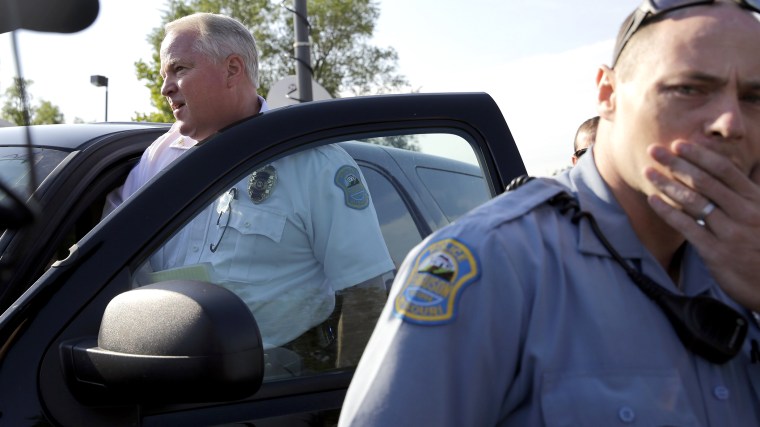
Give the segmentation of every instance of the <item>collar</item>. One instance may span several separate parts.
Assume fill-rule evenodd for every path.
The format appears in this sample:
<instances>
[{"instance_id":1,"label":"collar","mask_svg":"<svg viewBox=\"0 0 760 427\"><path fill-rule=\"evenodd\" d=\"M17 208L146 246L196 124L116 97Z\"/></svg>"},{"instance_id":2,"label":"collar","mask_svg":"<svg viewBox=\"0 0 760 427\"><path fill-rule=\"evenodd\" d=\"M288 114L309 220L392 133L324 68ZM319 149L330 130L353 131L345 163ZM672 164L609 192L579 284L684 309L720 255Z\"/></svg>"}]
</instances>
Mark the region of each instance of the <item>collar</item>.
<instances>
[{"instance_id":1,"label":"collar","mask_svg":"<svg viewBox=\"0 0 760 427\"><path fill-rule=\"evenodd\" d=\"M593 150L588 150L575 166L568 172L558 177L558 181L571 189L577 198L582 210L589 212L594 216L602 232L616 250L625 258L642 259L648 253L633 230L626 214L615 198L611 190L604 181L599 173L594 161ZM581 252L602 256L610 256L607 250L598 239L587 221L581 221L578 246Z\"/></svg>"},{"instance_id":2,"label":"collar","mask_svg":"<svg viewBox=\"0 0 760 427\"><path fill-rule=\"evenodd\" d=\"M593 214L602 232L613 247L624 258L633 261L640 271L664 286L676 286L664 270L639 240L632 227L626 214L599 173L593 158L593 150L589 150L571 170L556 179L561 183L570 188L577 198L581 209ZM681 264L680 284L681 292L693 295L707 292L711 287L719 289L715 284L714 279L696 251L690 244L686 243ZM599 256L612 257L595 234L588 221L580 221L578 247L580 252Z\"/></svg>"}]
</instances>

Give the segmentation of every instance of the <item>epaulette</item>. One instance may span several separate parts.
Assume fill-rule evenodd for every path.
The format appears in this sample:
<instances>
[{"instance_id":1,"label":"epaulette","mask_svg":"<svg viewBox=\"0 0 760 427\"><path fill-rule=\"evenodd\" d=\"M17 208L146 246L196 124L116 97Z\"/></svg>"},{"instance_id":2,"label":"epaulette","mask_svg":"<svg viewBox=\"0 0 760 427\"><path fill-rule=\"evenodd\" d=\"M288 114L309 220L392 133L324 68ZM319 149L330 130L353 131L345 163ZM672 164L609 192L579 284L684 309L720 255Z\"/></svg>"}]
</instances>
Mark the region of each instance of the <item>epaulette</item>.
<instances>
[{"instance_id":1,"label":"epaulette","mask_svg":"<svg viewBox=\"0 0 760 427\"><path fill-rule=\"evenodd\" d=\"M494 200L494 202L499 204L498 213L498 217L500 221L508 221L522 216L555 197L559 194L568 192L568 188L552 179L532 177L525 175L513 179L506 187L505 194L498 198L499 201Z\"/></svg>"}]
</instances>

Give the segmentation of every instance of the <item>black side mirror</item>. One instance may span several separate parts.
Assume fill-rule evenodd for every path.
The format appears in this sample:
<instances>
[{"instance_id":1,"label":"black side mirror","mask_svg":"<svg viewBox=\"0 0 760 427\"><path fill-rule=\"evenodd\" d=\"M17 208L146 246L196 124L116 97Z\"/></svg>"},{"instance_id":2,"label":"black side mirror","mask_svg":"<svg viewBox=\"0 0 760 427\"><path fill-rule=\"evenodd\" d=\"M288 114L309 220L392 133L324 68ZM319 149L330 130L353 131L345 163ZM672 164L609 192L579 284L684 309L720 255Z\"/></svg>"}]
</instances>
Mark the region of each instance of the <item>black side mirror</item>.
<instances>
[{"instance_id":1,"label":"black side mirror","mask_svg":"<svg viewBox=\"0 0 760 427\"><path fill-rule=\"evenodd\" d=\"M93 23L99 12L99 0L0 0L0 33L23 29L42 32L71 33L81 31Z\"/></svg>"},{"instance_id":2,"label":"black side mirror","mask_svg":"<svg viewBox=\"0 0 760 427\"><path fill-rule=\"evenodd\" d=\"M261 336L255 320L247 305L235 294L217 285L194 281L168 281L142 287L118 295L109 303L104 313L97 340L85 339L65 342L61 346L61 358L68 385L76 397L85 404L168 403L211 402L239 399L252 395L260 388L264 373L264 355Z\"/></svg>"}]
</instances>

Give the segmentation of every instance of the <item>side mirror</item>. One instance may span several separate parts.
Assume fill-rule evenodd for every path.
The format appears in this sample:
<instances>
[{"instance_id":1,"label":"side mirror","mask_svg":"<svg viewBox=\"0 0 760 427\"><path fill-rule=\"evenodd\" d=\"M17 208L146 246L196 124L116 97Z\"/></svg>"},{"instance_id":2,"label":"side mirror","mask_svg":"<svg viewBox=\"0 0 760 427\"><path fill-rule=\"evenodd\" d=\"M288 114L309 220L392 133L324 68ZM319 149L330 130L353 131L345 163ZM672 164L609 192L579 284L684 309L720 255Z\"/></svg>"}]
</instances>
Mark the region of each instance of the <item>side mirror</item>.
<instances>
[{"instance_id":1,"label":"side mirror","mask_svg":"<svg viewBox=\"0 0 760 427\"><path fill-rule=\"evenodd\" d=\"M23 29L42 32L71 33L80 31L90 26L97 17L99 10L99 0L0 0L0 33Z\"/></svg>"},{"instance_id":2,"label":"side mirror","mask_svg":"<svg viewBox=\"0 0 760 427\"><path fill-rule=\"evenodd\" d=\"M157 403L161 404L222 401L240 399L253 394L260 388L264 373L264 355L261 336L256 321L246 304L234 293L217 285L203 282L178 280L159 283L138 288L118 295L106 306L97 340L87 339L64 342L60 348L63 368L69 387L79 400L87 404Z\"/></svg>"}]
</instances>

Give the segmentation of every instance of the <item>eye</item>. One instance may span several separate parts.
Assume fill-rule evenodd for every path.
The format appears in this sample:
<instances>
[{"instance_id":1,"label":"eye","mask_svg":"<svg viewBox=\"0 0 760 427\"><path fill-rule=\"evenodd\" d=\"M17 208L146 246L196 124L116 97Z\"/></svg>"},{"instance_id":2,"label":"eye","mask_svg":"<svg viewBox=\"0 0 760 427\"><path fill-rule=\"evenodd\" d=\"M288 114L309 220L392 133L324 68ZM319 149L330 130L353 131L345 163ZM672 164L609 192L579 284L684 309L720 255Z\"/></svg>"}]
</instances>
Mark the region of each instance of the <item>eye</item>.
<instances>
[{"instance_id":1,"label":"eye","mask_svg":"<svg viewBox=\"0 0 760 427\"><path fill-rule=\"evenodd\" d=\"M752 104L756 106L760 106L760 92L752 92L741 96L741 101L746 102Z\"/></svg>"},{"instance_id":2,"label":"eye","mask_svg":"<svg viewBox=\"0 0 760 427\"><path fill-rule=\"evenodd\" d=\"M672 91L680 95L695 95L701 93L695 86L683 84L684 85L675 85L671 87Z\"/></svg>"}]
</instances>

